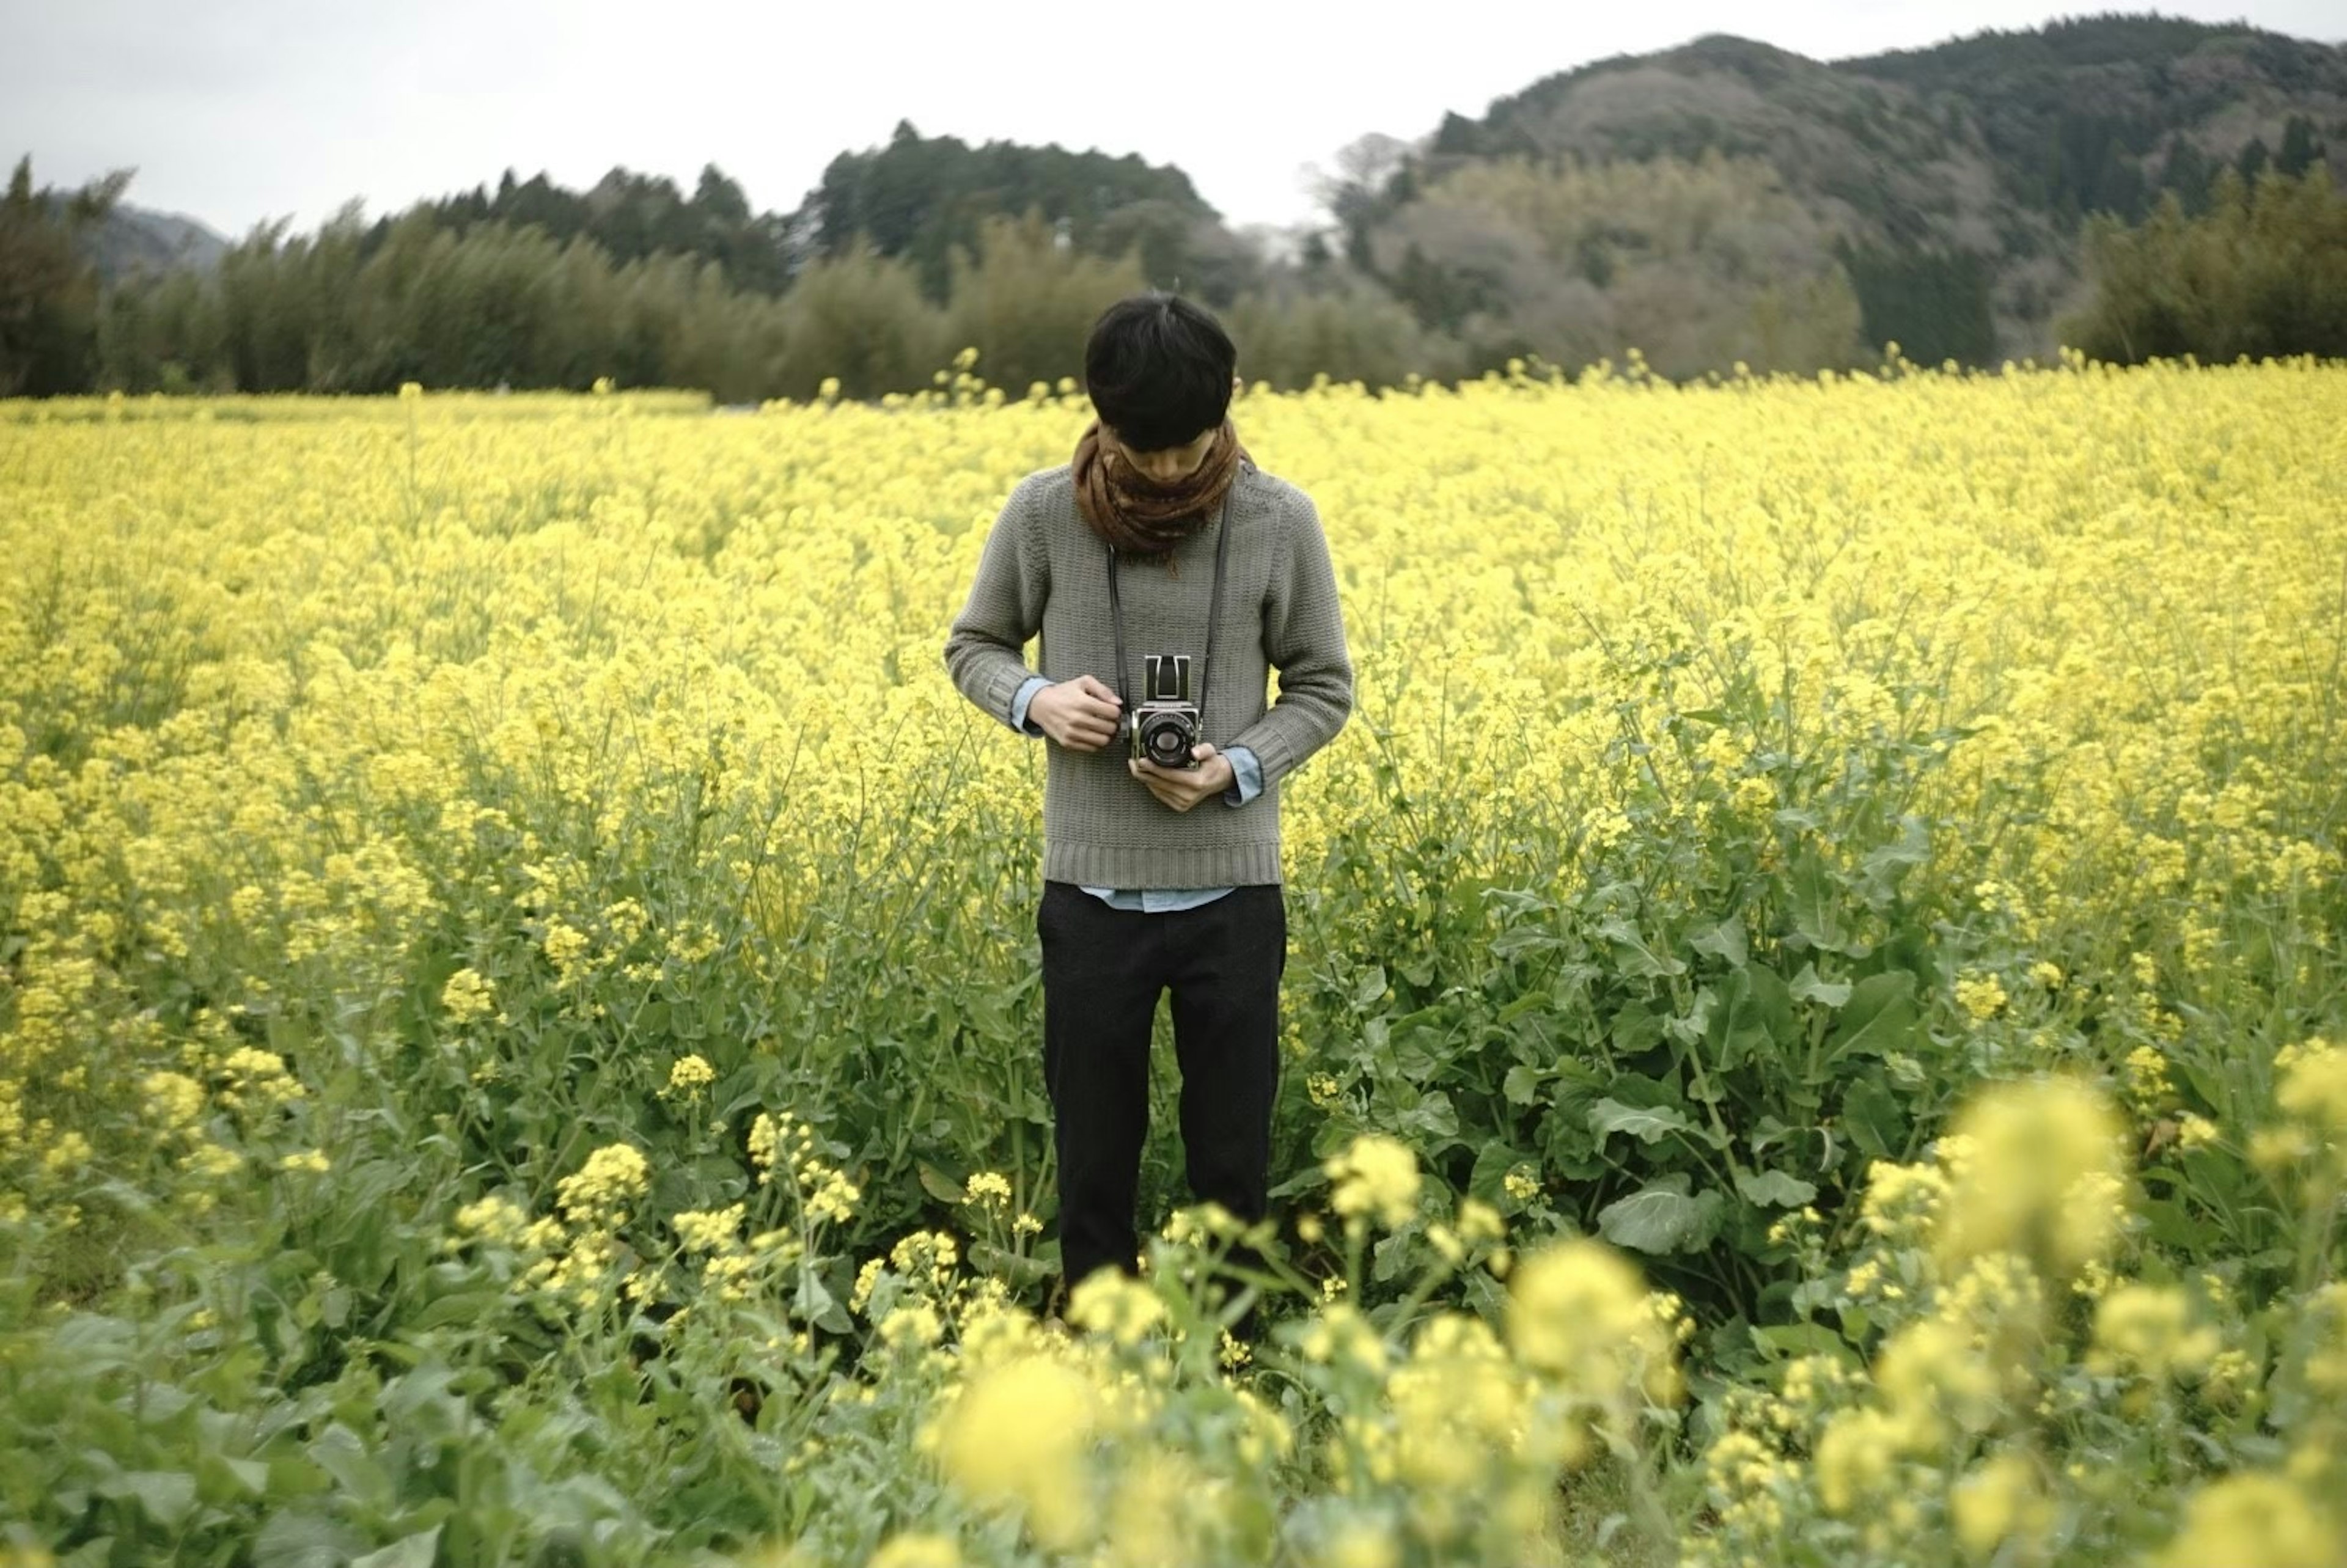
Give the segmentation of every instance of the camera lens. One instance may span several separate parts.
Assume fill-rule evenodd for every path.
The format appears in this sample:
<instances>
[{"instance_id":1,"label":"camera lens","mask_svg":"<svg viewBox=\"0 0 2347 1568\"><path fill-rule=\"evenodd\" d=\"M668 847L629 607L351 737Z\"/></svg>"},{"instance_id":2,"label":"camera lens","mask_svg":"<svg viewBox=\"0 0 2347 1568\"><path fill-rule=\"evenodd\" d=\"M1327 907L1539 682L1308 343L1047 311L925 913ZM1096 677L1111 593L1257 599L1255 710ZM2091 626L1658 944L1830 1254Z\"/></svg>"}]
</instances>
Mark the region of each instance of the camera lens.
<instances>
[{"instance_id":1,"label":"camera lens","mask_svg":"<svg viewBox=\"0 0 2347 1568\"><path fill-rule=\"evenodd\" d=\"M1152 762L1162 766L1178 765L1186 759L1183 731L1180 725L1171 723L1160 723L1148 726L1144 733L1143 743Z\"/></svg>"}]
</instances>

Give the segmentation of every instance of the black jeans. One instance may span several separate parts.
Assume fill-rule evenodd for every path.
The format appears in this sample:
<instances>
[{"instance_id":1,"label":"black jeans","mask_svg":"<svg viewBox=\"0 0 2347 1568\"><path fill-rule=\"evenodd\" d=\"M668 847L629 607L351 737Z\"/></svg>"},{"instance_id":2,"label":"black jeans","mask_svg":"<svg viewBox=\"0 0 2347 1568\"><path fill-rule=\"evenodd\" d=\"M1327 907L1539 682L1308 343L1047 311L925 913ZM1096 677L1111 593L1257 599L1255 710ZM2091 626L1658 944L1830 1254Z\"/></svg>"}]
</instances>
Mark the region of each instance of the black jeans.
<instances>
[{"instance_id":1,"label":"black jeans","mask_svg":"<svg viewBox=\"0 0 2347 1568\"><path fill-rule=\"evenodd\" d=\"M1042 954L1046 1082L1053 1110L1060 1195L1059 1226L1063 1279L1071 1287L1103 1264L1136 1272L1138 1244L1133 1220L1138 1173L1148 1126L1151 1031L1160 993L1169 989L1181 1085L1179 1115L1188 1184L1196 1202L1215 1202L1245 1223L1261 1219L1266 1211L1271 1118L1279 1073L1278 994L1287 946L1284 898L1278 885L1244 886L1193 909L1157 913L1115 909L1073 884L1047 881L1036 919Z\"/></svg>"}]
</instances>

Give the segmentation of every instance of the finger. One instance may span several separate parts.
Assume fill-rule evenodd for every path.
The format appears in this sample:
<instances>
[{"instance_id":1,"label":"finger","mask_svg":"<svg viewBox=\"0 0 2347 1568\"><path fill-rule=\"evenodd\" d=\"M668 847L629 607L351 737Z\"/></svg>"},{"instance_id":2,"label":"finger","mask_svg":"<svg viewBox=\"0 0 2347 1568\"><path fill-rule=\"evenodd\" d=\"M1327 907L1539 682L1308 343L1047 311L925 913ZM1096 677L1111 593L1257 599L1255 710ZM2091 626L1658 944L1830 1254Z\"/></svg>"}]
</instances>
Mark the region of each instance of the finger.
<instances>
[{"instance_id":1,"label":"finger","mask_svg":"<svg viewBox=\"0 0 2347 1568\"><path fill-rule=\"evenodd\" d=\"M1217 754L1215 747L1210 743L1202 742L1193 747L1191 754L1194 760L1203 763Z\"/></svg>"},{"instance_id":2,"label":"finger","mask_svg":"<svg viewBox=\"0 0 2347 1568\"><path fill-rule=\"evenodd\" d=\"M1091 674L1085 674L1077 678L1073 683L1078 690L1107 703L1113 709L1121 705L1114 691Z\"/></svg>"}]
</instances>

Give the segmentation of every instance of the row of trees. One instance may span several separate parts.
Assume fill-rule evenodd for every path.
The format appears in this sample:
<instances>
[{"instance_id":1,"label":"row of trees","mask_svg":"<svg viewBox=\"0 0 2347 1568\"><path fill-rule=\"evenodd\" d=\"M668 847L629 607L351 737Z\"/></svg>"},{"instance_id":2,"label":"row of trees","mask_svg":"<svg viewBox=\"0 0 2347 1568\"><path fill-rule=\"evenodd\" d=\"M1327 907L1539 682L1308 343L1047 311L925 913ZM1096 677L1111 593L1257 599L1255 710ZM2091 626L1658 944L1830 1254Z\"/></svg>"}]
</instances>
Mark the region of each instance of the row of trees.
<instances>
[{"instance_id":1,"label":"row of trees","mask_svg":"<svg viewBox=\"0 0 2347 1568\"><path fill-rule=\"evenodd\" d=\"M184 272L115 287L95 311L87 384L131 390L380 393L402 384L582 389L606 374L621 384L706 387L722 401L812 396L827 377L853 397L920 386L963 346L979 346L989 380L1015 391L1078 373L1084 334L1107 303L1149 286L1134 253L1102 257L1068 244L1054 226L1034 214L982 219L970 246L949 253L944 301L933 300L916 261L880 254L866 241L808 262L780 298L733 287L720 263L667 252L621 263L585 236L559 241L540 229L486 221L456 231L413 211L378 235L345 217L306 237L264 232L232 249L210 277ZM1296 285L1239 296L1225 308L1246 349L1246 373L1286 385L1318 373L1387 383L1411 372L1461 374L1465 365L1442 344L1431 344L1395 302L1357 292L1309 294Z\"/></svg>"},{"instance_id":2,"label":"row of trees","mask_svg":"<svg viewBox=\"0 0 2347 1568\"><path fill-rule=\"evenodd\" d=\"M70 193L36 190L21 163L0 206L0 395L89 390L385 392L401 384L583 388L596 381L708 388L723 401L810 396L831 376L853 397L917 387L963 346L977 346L988 379L1014 392L1077 374L1085 329L1107 302L1157 282L1137 241L1108 254L1073 242L1064 221L986 215L945 251L945 284L934 287L922 255L885 253L866 235L815 251L779 294L739 286L719 260L661 250L622 260L594 237L493 219L455 224L427 207L371 228L350 212L306 236L264 228L231 251L216 270L98 286L80 242L122 192L120 176ZM1296 266L1257 265L1248 285L1215 300L1241 344L1245 374L1289 386L1322 374L1376 384L1471 374L1521 354L1572 367L1636 345L1661 374L1690 376L1734 364L1801 372L1860 361L1891 318L1911 358L1978 357L1991 345L1980 261L1952 253L1926 267L1854 248L1778 187L1767 166L1710 154L1699 159L1591 165L1503 159L1466 165L1425 186L1378 226L1366 268L1327 254ZM2300 176L2219 174L2197 216L2172 192L2142 226L2099 220L2087 236L2095 303L2065 326L2064 339L2101 358L2347 352L2347 201L2319 162Z\"/></svg>"},{"instance_id":3,"label":"row of trees","mask_svg":"<svg viewBox=\"0 0 2347 1568\"><path fill-rule=\"evenodd\" d=\"M2088 265L2096 285L2092 306L2065 325L2064 340L2094 358L2129 363L2193 354L2207 362L2301 354L2347 357L2347 197L2318 164L2296 179L2270 170L2251 183L2229 168L2213 181L2204 211L2194 217L2175 192L2167 195L2145 223L2131 228L2106 218L2089 226Z\"/></svg>"}]
</instances>

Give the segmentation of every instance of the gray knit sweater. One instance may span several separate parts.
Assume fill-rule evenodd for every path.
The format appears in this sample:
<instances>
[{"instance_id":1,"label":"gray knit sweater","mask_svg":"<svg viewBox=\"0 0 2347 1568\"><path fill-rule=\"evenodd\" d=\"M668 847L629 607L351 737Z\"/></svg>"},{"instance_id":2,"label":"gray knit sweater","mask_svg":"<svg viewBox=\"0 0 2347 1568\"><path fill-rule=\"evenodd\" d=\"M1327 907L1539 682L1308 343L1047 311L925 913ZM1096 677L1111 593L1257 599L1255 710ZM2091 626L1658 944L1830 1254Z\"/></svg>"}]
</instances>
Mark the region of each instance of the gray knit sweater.
<instances>
[{"instance_id":1,"label":"gray knit sweater","mask_svg":"<svg viewBox=\"0 0 2347 1568\"><path fill-rule=\"evenodd\" d=\"M1332 565L1315 505L1298 487L1242 461L1230 492L1227 523L1211 520L1174 549L1174 570L1153 559L1120 560L1128 699L1141 701L1148 653L1190 653L1194 698L1202 674L1218 528L1231 528L1222 616L1202 729L1207 742L1251 748L1262 766L1264 792L1235 810L1215 798L1183 814L1162 805L1128 771L1129 745L1122 735L1101 752L1078 753L1048 742L1043 868L1045 879L1113 887L1194 887L1280 883L1279 781L1339 732L1352 707L1352 672ZM1007 725L1012 699L1031 672L1060 682L1089 673L1115 689L1106 547L1079 517L1068 465L1032 473L1014 488L988 538L968 603L954 621L943 653L953 681L971 702ZM1040 630L1040 671L1027 668L1022 649ZM1277 701L1266 703L1267 674L1279 671Z\"/></svg>"}]
</instances>

